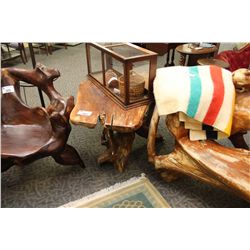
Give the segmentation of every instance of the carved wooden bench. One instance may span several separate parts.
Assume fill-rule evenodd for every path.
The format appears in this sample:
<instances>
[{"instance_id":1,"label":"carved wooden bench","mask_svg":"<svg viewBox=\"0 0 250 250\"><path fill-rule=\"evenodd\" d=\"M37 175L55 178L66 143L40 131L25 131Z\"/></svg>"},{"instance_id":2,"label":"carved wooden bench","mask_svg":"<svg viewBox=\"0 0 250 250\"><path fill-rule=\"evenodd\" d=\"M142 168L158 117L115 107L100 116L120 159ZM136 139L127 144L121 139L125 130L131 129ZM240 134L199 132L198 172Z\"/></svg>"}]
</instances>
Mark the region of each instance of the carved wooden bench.
<instances>
[{"instance_id":1,"label":"carved wooden bench","mask_svg":"<svg viewBox=\"0 0 250 250\"><path fill-rule=\"evenodd\" d=\"M148 140L148 159L161 174L166 181L171 181L184 174L213 185L232 192L250 202L250 152L247 145L244 140L243 135L246 131L250 130L250 98L249 71L243 70L234 72L233 78L236 88L244 88L244 91L236 93L236 102L233 119L232 134L230 138L234 145L242 148L228 148L219 144L213 140L197 141L189 141L188 132L179 122L177 114L168 115L166 119L166 124L169 130L175 139L175 147L173 152L167 155L156 155L155 142L159 118L157 108L155 108L151 121Z\"/></svg>"}]
</instances>

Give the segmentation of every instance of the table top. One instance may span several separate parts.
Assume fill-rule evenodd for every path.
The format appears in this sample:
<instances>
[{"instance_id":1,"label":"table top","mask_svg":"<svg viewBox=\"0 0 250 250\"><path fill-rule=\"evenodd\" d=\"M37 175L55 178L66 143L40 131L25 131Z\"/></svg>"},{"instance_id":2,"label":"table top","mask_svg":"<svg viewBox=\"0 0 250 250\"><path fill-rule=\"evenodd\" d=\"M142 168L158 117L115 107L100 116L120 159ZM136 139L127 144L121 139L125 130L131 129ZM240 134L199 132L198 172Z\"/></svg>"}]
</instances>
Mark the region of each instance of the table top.
<instances>
[{"instance_id":1,"label":"table top","mask_svg":"<svg viewBox=\"0 0 250 250\"><path fill-rule=\"evenodd\" d=\"M115 102L110 98L104 94L102 90L93 84L90 80L86 80L80 84L78 92L75 106L71 113L70 118L71 122L76 125L81 125L85 126L89 128L94 128L99 120L99 116L105 114L106 119L105 120L104 126L113 130L124 133L133 132L140 128L143 122L144 115L148 108L148 104L138 107L126 110L122 108Z\"/></svg>"},{"instance_id":2,"label":"table top","mask_svg":"<svg viewBox=\"0 0 250 250\"><path fill-rule=\"evenodd\" d=\"M215 65L226 69L230 67L229 63L226 62L222 60L211 58L205 58L201 59L197 59L199 60L197 61L199 65Z\"/></svg>"},{"instance_id":3,"label":"table top","mask_svg":"<svg viewBox=\"0 0 250 250\"><path fill-rule=\"evenodd\" d=\"M214 45L213 47L209 48L203 48L199 49L195 48L191 48L189 46L191 45L187 44L182 44L184 45L180 45L176 47L176 49L179 53L186 54L194 55L207 54L212 53L218 50L217 46Z\"/></svg>"}]
</instances>

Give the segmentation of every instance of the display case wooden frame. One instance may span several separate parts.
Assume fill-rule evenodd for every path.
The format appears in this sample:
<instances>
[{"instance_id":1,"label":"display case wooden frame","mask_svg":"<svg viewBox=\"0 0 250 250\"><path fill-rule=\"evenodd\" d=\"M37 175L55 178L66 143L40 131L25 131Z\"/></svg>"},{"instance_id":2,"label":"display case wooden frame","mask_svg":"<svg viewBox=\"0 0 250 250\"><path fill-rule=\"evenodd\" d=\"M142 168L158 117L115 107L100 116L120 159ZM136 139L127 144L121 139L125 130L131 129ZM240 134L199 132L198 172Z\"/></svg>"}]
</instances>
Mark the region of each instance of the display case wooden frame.
<instances>
[{"instance_id":1,"label":"display case wooden frame","mask_svg":"<svg viewBox=\"0 0 250 250\"><path fill-rule=\"evenodd\" d=\"M111 43L102 45L97 43L86 43L87 69L88 67L88 77L95 85L103 90L105 94L111 98L123 108L126 109L137 107L146 104L154 100L153 93L153 81L155 77L156 73L157 63L157 53L151 51L130 43ZM149 62L148 73L146 69L147 82L145 79L144 95L136 100L131 98L129 91L131 91L130 86L130 75L134 64L143 61ZM121 63L123 67L123 77L125 86L124 91L124 97L119 96L119 94L113 92L107 85L106 76L105 78L106 69L112 69L112 63L113 59ZM101 70L93 73L92 69L91 54L91 48L94 48L100 51L101 57ZM130 56L126 56L122 53L118 53L112 49L120 47L118 46L131 50ZM101 78L102 78L103 83L96 78L95 74L102 74Z\"/></svg>"}]
</instances>

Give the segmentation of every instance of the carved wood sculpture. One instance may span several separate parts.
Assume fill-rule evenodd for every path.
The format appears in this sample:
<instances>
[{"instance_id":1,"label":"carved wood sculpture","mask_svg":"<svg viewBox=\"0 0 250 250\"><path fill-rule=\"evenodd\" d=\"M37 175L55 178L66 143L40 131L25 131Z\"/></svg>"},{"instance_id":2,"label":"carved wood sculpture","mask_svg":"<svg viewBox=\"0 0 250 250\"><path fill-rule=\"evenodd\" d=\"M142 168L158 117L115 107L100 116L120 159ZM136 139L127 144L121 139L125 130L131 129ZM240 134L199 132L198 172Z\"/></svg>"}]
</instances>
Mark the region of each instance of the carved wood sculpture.
<instances>
[{"instance_id":1,"label":"carved wood sculpture","mask_svg":"<svg viewBox=\"0 0 250 250\"><path fill-rule=\"evenodd\" d=\"M250 151L242 148L228 148L223 146L212 140L198 141L189 141L188 132L180 123L177 114L168 115L166 119L166 124L169 130L175 138L176 142L174 151L167 155L157 155L155 149L155 141L159 118L156 107L151 120L148 142L148 160L155 165L155 167L161 174L164 179L169 182L184 174L213 185L232 192L250 202ZM236 104L233 118L232 135L230 139L234 138L235 145L236 144L245 146L245 141L241 135L250 129L250 93L249 82L247 78L249 71L243 69L240 82L236 75L241 72L236 72L233 77L236 88L240 85L245 88L243 92L236 92Z\"/></svg>"},{"instance_id":2,"label":"carved wood sculpture","mask_svg":"<svg viewBox=\"0 0 250 250\"><path fill-rule=\"evenodd\" d=\"M106 162L112 163L119 172L124 171L132 146L136 133L140 136L147 138L148 134L149 126L154 107L154 103L144 104L144 105L126 110L122 108L93 83L88 80L80 84L76 104L70 115L71 122L76 125L81 125L90 128L95 128L99 120L100 120L103 127L103 131L101 139L101 144L106 146L107 148L100 156L98 159L99 164ZM158 134L157 141L163 139Z\"/></svg>"},{"instance_id":3,"label":"carved wood sculpture","mask_svg":"<svg viewBox=\"0 0 250 250\"><path fill-rule=\"evenodd\" d=\"M98 157L98 163L101 164L105 162L109 162L113 164L116 169L120 172L123 172L128 161L129 154L130 154L135 136L135 133L144 138L148 138L150 119L152 116L155 103L148 104L148 108L144 115L142 119L142 124L140 128L134 131L125 133L121 130L112 130L112 120L110 129L106 124L106 118L105 114L100 114L99 118L104 128L101 139L101 144L107 147L106 151ZM163 140L163 138L160 134L156 134L156 142L159 142Z\"/></svg>"},{"instance_id":4,"label":"carved wood sculpture","mask_svg":"<svg viewBox=\"0 0 250 250\"><path fill-rule=\"evenodd\" d=\"M1 73L2 94L1 101L1 135L2 141L1 146L2 172L14 165L24 165L40 158L51 156L60 164L65 165L71 165L78 164L83 167L85 166L76 150L71 146L66 144L71 130L69 122L69 115L74 106L74 98L71 96L65 100L55 89L53 83L60 75L59 71L55 69L51 69L47 68L41 64L37 64L35 69L31 70L27 70L15 68L2 68ZM31 108L25 105L21 99L19 81L23 81L36 86L46 93L50 100L50 104L46 109L41 107Z\"/></svg>"},{"instance_id":5,"label":"carved wood sculpture","mask_svg":"<svg viewBox=\"0 0 250 250\"><path fill-rule=\"evenodd\" d=\"M128 160L128 157L132 149L132 145L135 137L135 132L123 133L107 128L105 125L105 115L100 115L100 119L103 126L104 126L103 133L101 139L101 144L106 146L107 147L106 151L99 156L98 159L98 163L101 164L105 162L109 162L114 164L114 166L119 172L123 172L125 168L125 166Z\"/></svg>"}]
</instances>

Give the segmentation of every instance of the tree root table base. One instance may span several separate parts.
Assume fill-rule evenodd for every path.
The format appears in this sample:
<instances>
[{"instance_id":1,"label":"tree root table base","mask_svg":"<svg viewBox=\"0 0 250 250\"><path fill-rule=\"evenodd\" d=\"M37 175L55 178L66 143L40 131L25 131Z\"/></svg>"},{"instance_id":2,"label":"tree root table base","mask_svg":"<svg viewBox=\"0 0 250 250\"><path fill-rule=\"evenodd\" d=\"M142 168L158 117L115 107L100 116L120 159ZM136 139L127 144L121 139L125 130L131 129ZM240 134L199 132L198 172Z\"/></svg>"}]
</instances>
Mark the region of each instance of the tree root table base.
<instances>
[{"instance_id":1,"label":"tree root table base","mask_svg":"<svg viewBox=\"0 0 250 250\"><path fill-rule=\"evenodd\" d=\"M102 92L99 88L94 85L91 81L88 80L80 84L76 104L70 116L71 122L76 125L82 125L93 129L97 124L99 120L104 128L101 139L101 144L106 146L107 148L104 152L98 159L98 163L101 164L107 162L111 162L119 172L123 172L125 168L132 146L136 133L141 136L147 138L151 115L153 114L154 103L147 104L126 110L122 108L116 103ZM162 136L157 136L158 141L162 139Z\"/></svg>"}]
</instances>

